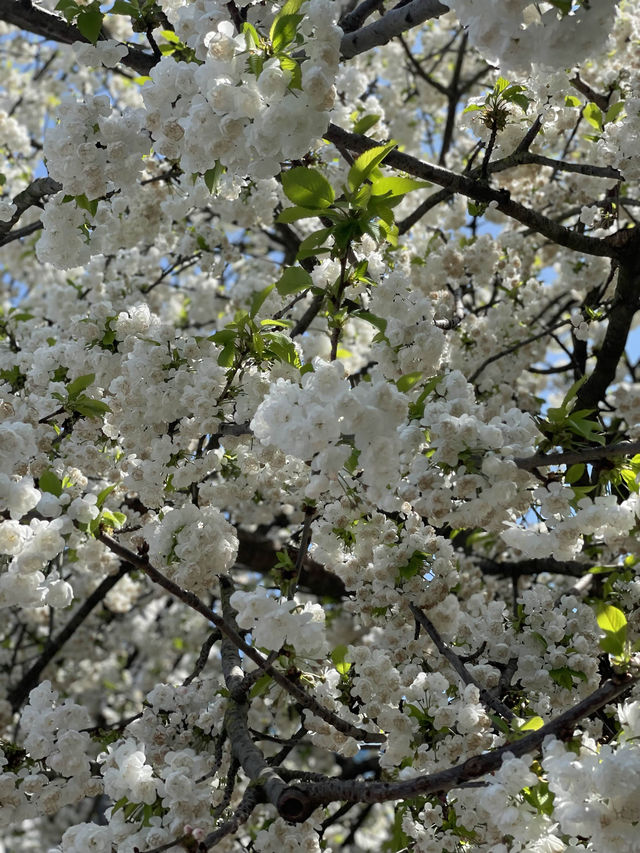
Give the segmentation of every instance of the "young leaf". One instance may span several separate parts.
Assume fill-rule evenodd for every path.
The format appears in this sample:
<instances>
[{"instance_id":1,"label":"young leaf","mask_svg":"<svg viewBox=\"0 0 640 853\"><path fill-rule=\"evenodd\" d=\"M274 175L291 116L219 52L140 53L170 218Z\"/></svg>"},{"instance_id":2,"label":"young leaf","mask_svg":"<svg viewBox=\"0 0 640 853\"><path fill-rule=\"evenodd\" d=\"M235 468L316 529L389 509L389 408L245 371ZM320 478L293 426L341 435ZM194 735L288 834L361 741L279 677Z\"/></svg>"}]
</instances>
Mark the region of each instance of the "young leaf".
<instances>
[{"instance_id":1,"label":"young leaf","mask_svg":"<svg viewBox=\"0 0 640 853\"><path fill-rule=\"evenodd\" d=\"M250 48L250 42L252 42L255 47L260 48L261 40L259 35L256 29L252 24L248 22L244 22L243 26L242 31L246 38L247 48Z\"/></svg>"},{"instance_id":2,"label":"young leaf","mask_svg":"<svg viewBox=\"0 0 640 853\"><path fill-rule=\"evenodd\" d=\"M306 218L317 217L323 215L324 210L319 208L315 209L298 206L284 209L276 218L276 222L288 224Z\"/></svg>"},{"instance_id":3,"label":"young leaf","mask_svg":"<svg viewBox=\"0 0 640 853\"><path fill-rule=\"evenodd\" d=\"M396 146L396 142L391 142L385 145L377 146L366 151L357 158L351 167L349 171L347 180L349 189L353 192L359 188L364 181L368 179L371 174L384 159Z\"/></svg>"},{"instance_id":4,"label":"young leaf","mask_svg":"<svg viewBox=\"0 0 640 853\"><path fill-rule=\"evenodd\" d=\"M600 628L607 633L616 633L621 630L626 628L627 622L625 615L620 609L612 605L606 604L601 604L597 610L597 621Z\"/></svg>"},{"instance_id":5,"label":"young leaf","mask_svg":"<svg viewBox=\"0 0 640 853\"><path fill-rule=\"evenodd\" d=\"M67 393L70 400L76 397L83 391L87 389L95 380L95 373L84 375L78 377L66 386Z\"/></svg>"},{"instance_id":6,"label":"young leaf","mask_svg":"<svg viewBox=\"0 0 640 853\"><path fill-rule=\"evenodd\" d=\"M422 371L415 371L401 376L396 382L396 386L399 391L404 392L409 390L422 379L423 373Z\"/></svg>"},{"instance_id":7,"label":"young leaf","mask_svg":"<svg viewBox=\"0 0 640 853\"><path fill-rule=\"evenodd\" d=\"M83 8L77 18L77 27L81 34L92 44L96 44L102 28L103 16L101 12L99 3L95 1L88 6Z\"/></svg>"},{"instance_id":8,"label":"young leaf","mask_svg":"<svg viewBox=\"0 0 640 853\"><path fill-rule=\"evenodd\" d=\"M313 281L310 274L301 267L295 266L285 269L280 279L276 282L275 287L280 295L285 296L299 292L313 285Z\"/></svg>"},{"instance_id":9,"label":"young leaf","mask_svg":"<svg viewBox=\"0 0 640 853\"><path fill-rule=\"evenodd\" d=\"M272 43L272 49L276 54L283 50L294 40L297 30L297 26L305 16L296 14L278 15L274 21L270 31L270 39Z\"/></svg>"},{"instance_id":10,"label":"young leaf","mask_svg":"<svg viewBox=\"0 0 640 853\"><path fill-rule=\"evenodd\" d=\"M51 470L47 469L42 473L38 479L38 488L42 491L52 494L58 497L62 494L62 483L60 480Z\"/></svg>"},{"instance_id":11,"label":"young leaf","mask_svg":"<svg viewBox=\"0 0 640 853\"><path fill-rule=\"evenodd\" d=\"M595 103L591 102L584 107L583 116L589 124L599 131L603 131L603 117L602 112L598 106Z\"/></svg>"},{"instance_id":12,"label":"young leaf","mask_svg":"<svg viewBox=\"0 0 640 853\"><path fill-rule=\"evenodd\" d=\"M374 114L365 114L355 121L353 125L353 132L359 134L364 134L374 126L380 120L381 116Z\"/></svg>"},{"instance_id":13,"label":"young leaf","mask_svg":"<svg viewBox=\"0 0 640 853\"><path fill-rule=\"evenodd\" d=\"M330 206L334 201L335 195L330 183L318 170L302 167L294 167L281 175L283 189L287 198L295 204L303 207L324 209Z\"/></svg>"},{"instance_id":14,"label":"young leaf","mask_svg":"<svg viewBox=\"0 0 640 853\"><path fill-rule=\"evenodd\" d=\"M271 284L254 294L251 301L250 315L252 318L256 316L263 304L273 289L275 285Z\"/></svg>"},{"instance_id":15,"label":"young leaf","mask_svg":"<svg viewBox=\"0 0 640 853\"><path fill-rule=\"evenodd\" d=\"M110 407L104 402L90 398L85 395L81 395L71 403L73 411L86 417L93 418L99 417L111 411Z\"/></svg>"},{"instance_id":16,"label":"young leaf","mask_svg":"<svg viewBox=\"0 0 640 853\"><path fill-rule=\"evenodd\" d=\"M431 186L430 182L416 180L408 177L393 176L380 178L373 180L372 194L376 196L384 196L387 198L391 198L402 195L415 190Z\"/></svg>"}]
</instances>

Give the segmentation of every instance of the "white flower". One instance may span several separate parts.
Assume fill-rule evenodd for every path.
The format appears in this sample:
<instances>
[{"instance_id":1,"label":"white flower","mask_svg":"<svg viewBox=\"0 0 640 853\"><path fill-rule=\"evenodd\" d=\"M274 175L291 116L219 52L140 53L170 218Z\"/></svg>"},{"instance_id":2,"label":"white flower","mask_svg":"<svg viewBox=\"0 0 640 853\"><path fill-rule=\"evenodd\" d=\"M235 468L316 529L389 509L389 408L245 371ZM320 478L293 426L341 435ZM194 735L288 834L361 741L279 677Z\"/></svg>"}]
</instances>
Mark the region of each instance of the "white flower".
<instances>
[{"instance_id":1,"label":"white flower","mask_svg":"<svg viewBox=\"0 0 640 853\"><path fill-rule=\"evenodd\" d=\"M9 222L17 211L17 207L14 203L4 200L0 200L0 222Z\"/></svg>"}]
</instances>

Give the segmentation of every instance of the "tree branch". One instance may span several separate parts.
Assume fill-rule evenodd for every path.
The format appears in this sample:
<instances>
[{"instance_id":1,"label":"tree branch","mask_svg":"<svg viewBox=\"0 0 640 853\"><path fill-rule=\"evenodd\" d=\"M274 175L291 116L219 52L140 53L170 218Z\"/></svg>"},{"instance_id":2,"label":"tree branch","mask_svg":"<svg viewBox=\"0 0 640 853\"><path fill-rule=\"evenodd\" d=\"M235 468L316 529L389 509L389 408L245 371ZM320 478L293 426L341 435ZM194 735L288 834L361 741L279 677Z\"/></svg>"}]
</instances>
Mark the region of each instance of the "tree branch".
<instances>
[{"instance_id":1,"label":"tree branch","mask_svg":"<svg viewBox=\"0 0 640 853\"><path fill-rule=\"evenodd\" d=\"M459 764L437 773L397 782L373 782L328 778L311 782L300 782L285 790L278 805L280 814L295 822L306 819L290 817L298 812L307 816L315 807L336 801L376 803L412 799L418 796L445 792L498 770L507 754L518 758L538 750L548 736L554 736L560 739L572 737L577 723L611 702L631 687L639 678L640 674L635 672L614 676L584 700L534 732L489 752L477 755Z\"/></svg>"},{"instance_id":2,"label":"tree branch","mask_svg":"<svg viewBox=\"0 0 640 853\"><path fill-rule=\"evenodd\" d=\"M339 25L345 34L350 33L362 27L366 19L377 10L384 14L384 0L364 0L354 9L339 19Z\"/></svg>"},{"instance_id":3,"label":"tree branch","mask_svg":"<svg viewBox=\"0 0 640 853\"><path fill-rule=\"evenodd\" d=\"M554 465L571 465L584 462L586 463L603 459L608 459L631 455L640 454L640 440L636 441L621 442L609 445L592 447L547 454L538 454L527 457L514 457L513 461L521 470L532 471L539 468Z\"/></svg>"},{"instance_id":4,"label":"tree branch","mask_svg":"<svg viewBox=\"0 0 640 853\"><path fill-rule=\"evenodd\" d=\"M232 625L225 619L205 605L200 598L193 593L180 587L151 565L148 560L121 544L106 533L101 532L96 537L110 550L143 571L152 581L163 588L174 597L182 601L209 621L240 650L265 672L303 707L349 737L369 743L380 743L385 740L385 736L360 729L337 716L334 712L326 708L310 695L293 679L283 674L267 661L257 649L246 642Z\"/></svg>"},{"instance_id":5,"label":"tree branch","mask_svg":"<svg viewBox=\"0 0 640 853\"><path fill-rule=\"evenodd\" d=\"M412 0L405 5L393 9L386 13L382 18L353 32L346 33L342 38L340 48L343 58L348 59L373 48L388 43L391 39L412 28L448 12L450 8L435 0Z\"/></svg>"},{"instance_id":6,"label":"tree branch","mask_svg":"<svg viewBox=\"0 0 640 853\"><path fill-rule=\"evenodd\" d=\"M269 801L276 807L281 794L287 786L274 769L268 765L261 750L256 746L249 732L248 721L249 706L244 685L244 675L237 646L228 636L223 636L221 651L222 667L226 686L229 692L228 704L224 717L224 728L231 744L232 752L252 783L261 785ZM228 624L237 632L238 628L235 620L236 614L230 603L233 586L229 578L220 577L223 614Z\"/></svg>"},{"instance_id":7,"label":"tree branch","mask_svg":"<svg viewBox=\"0 0 640 853\"><path fill-rule=\"evenodd\" d=\"M17 209L9 221L0 221L0 245L11 241L8 239L3 239L4 235L8 235L12 227L17 223L24 212L32 206L41 206L42 199L47 196L53 195L62 190L62 185L58 182L49 177L36 178L26 189L16 195L13 199L13 203ZM29 229L33 226L27 226Z\"/></svg>"},{"instance_id":8,"label":"tree branch","mask_svg":"<svg viewBox=\"0 0 640 853\"><path fill-rule=\"evenodd\" d=\"M516 561L500 561L480 556L478 563L483 573L489 575L497 575L506 577L517 578L526 575L537 575L543 573L558 574L581 579L591 568L599 564L574 561L561 561L550 558L529 558Z\"/></svg>"},{"instance_id":9,"label":"tree branch","mask_svg":"<svg viewBox=\"0 0 640 853\"><path fill-rule=\"evenodd\" d=\"M621 249L608 239L599 239L587 236L560 225L539 213L511 199L510 193L503 189L495 189L482 181L450 171L442 167L433 165L397 151L392 151L385 159L385 164L424 180L430 181L448 190L487 204L494 202L498 211L546 237L554 243L587 255L616 258L621 256ZM363 135L346 131L331 123L324 136L327 141L340 144L359 154L378 146L380 142Z\"/></svg>"},{"instance_id":10,"label":"tree branch","mask_svg":"<svg viewBox=\"0 0 640 853\"><path fill-rule=\"evenodd\" d=\"M106 595L133 566L125 562L115 574L108 575L87 598L57 635L46 645L43 651L29 671L24 675L20 681L8 694L7 698L14 712L20 708L31 690L37 685L40 675L53 658L71 637L98 604L103 600Z\"/></svg>"},{"instance_id":11,"label":"tree branch","mask_svg":"<svg viewBox=\"0 0 640 853\"><path fill-rule=\"evenodd\" d=\"M74 25L69 23L63 18L33 3L29 0L0 0L0 19L19 28L43 37L48 40L66 44L71 44L78 41L85 43L89 42ZM156 58L134 45L126 45L128 49L128 55L123 58L122 63L142 75L147 75L151 69L157 62Z\"/></svg>"},{"instance_id":12,"label":"tree branch","mask_svg":"<svg viewBox=\"0 0 640 853\"><path fill-rule=\"evenodd\" d=\"M580 388L576 396L577 407L585 409L595 409L600 401L604 400L608 389L615 380L618 365L624 353L633 318L640 305L640 239L635 228L617 233L622 238L626 235L632 238L618 269L618 279L612 304L609 311L607 329L596 358L596 364L590 376Z\"/></svg>"},{"instance_id":13,"label":"tree branch","mask_svg":"<svg viewBox=\"0 0 640 853\"><path fill-rule=\"evenodd\" d=\"M435 626L422 610L410 603L410 609L415 619L426 631L440 653L450 664L466 685L474 685L479 690L480 700L489 712L493 711L505 719L510 720L515 718L515 713L497 698L491 695L487 689L481 686L468 670L460 658L445 644Z\"/></svg>"}]
</instances>

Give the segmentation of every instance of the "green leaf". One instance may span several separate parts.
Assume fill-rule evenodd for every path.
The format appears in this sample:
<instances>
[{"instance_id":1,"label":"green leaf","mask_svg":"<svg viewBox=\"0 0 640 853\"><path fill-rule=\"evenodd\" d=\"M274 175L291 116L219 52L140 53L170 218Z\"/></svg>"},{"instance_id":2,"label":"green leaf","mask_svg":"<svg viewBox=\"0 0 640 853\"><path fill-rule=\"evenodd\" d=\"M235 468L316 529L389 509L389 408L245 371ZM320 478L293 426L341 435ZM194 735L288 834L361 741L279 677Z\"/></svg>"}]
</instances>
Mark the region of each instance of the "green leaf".
<instances>
[{"instance_id":1,"label":"green leaf","mask_svg":"<svg viewBox=\"0 0 640 853\"><path fill-rule=\"evenodd\" d=\"M247 64L251 73L257 77L259 77L262 72L264 66L265 60L265 56L252 54L247 59Z\"/></svg>"},{"instance_id":2,"label":"green leaf","mask_svg":"<svg viewBox=\"0 0 640 853\"><path fill-rule=\"evenodd\" d=\"M423 373L422 371L414 371L416 372L411 372L400 377L396 382L397 389L402 392L405 392L409 390L422 379Z\"/></svg>"},{"instance_id":3,"label":"green leaf","mask_svg":"<svg viewBox=\"0 0 640 853\"><path fill-rule=\"evenodd\" d=\"M177 45L181 45L180 39L176 33L172 30L161 30L160 34L165 40L169 42Z\"/></svg>"},{"instance_id":4,"label":"green leaf","mask_svg":"<svg viewBox=\"0 0 640 853\"><path fill-rule=\"evenodd\" d=\"M75 196L75 201L78 208L83 209L90 213L93 216L95 216L97 211L98 205L98 199L90 200L88 198L84 193L79 195Z\"/></svg>"},{"instance_id":5,"label":"green leaf","mask_svg":"<svg viewBox=\"0 0 640 853\"><path fill-rule=\"evenodd\" d=\"M518 726L518 732L529 731L535 731L541 728L544 724L543 719L539 716L534 716L525 720L525 722Z\"/></svg>"},{"instance_id":6,"label":"green leaf","mask_svg":"<svg viewBox=\"0 0 640 853\"><path fill-rule=\"evenodd\" d=\"M554 795L549 789L547 781L542 781L538 784L531 787L526 787L522 789L522 793L523 799L531 805L540 813L550 816L553 812Z\"/></svg>"},{"instance_id":7,"label":"green leaf","mask_svg":"<svg viewBox=\"0 0 640 853\"><path fill-rule=\"evenodd\" d=\"M246 37L247 43L247 48L251 48L249 42L251 41L255 47L260 48L261 44L261 40L259 35L256 29L252 24L244 21L242 31Z\"/></svg>"},{"instance_id":8,"label":"green leaf","mask_svg":"<svg viewBox=\"0 0 640 853\"><path fill-rule=\"evenodd\" d=\"M626 638L626 631L624 635L612 634L608 634L604 637L600 639L599 644L601 649L608 654L614 657L619 658L623 656L625 652Z\"/></svg>"},{"instance_id":9,"label":"green leaf","mask_svg":"<svg viewBox=\"0 0 640 853\"><path fill-rule=\"evenodd\" d=\"M123 809L129 803L128 799L125 795L114 803L112 807L112 814L115 814L118 810Z\"/></svg>"},{"instance_id":10,"label":"green leaf","mask_svg":"<svg viewBox=\"0 0 640 853\"><path fill-rule=\"evenodd\" d=\"M210 193L214 192L222 175L226 172L226 168L218 161L216 161L215 166L212 168L204 172L203 177L206 186Z\"/></svg>"},{"instance_id":11,"label":"green leaf","mask_svg":"<svg viewBox=\"0 0 640 853\"><path fill-rule=\"evenodd\" d=\"M510 84L508 80L502 77L499 77L494 86L494 92L501 93L508 89Z\"/></svg>"},{"instance_id":12,"label":"green leaf","mask_svg":"<svg viewBox=\"0 0 640 853\"><path fill-rule=\"evenodd\" d=\"M376 196L384 195L389 198L398 196L402 196L409 192L419 189L431 186L430 182L416 180L412 178L404 177L383 177L373 181L372 194Z\"/></svg>"},{"instance_id":13,"label":"green leaf","mask_svg":"<svg viewBox=\"0 0 640 853\"><path fill-rule=\"evenodd\" d=\"M549 674L555 683L566 689L573 689L575 679L584 681L587 677L583 672L575 670L567 666L558 668L550 669Z\"/></svg>"},{"instance_id":14,"label":"green leaf","mask_svg":"<svg viewBox=\"0 0 640 853\"><path fill-rule=\"evenodd\" d=\"M301 7L304 0L287 0L287 1L282 8L278 14L278 16L282 16L291 15L297 13Z\"/></svg>"},{"instance_id":15,"label":"green leaf","mask_svg":"<svg viewBox=\"0 0 640 853\"><path fill-rule=\"evenodd\" d=\"M237 333L236 329L225 328L209 336L209 340L217 344L224 346L235 340Z\"/></svg>"},{"instance_id":16,"label":"green leaf","mask_svg":"<svg viewBox=\"0 0 640 853\"><path fill-rule=\"evenodd\" d=\"M572 0L549 0L550 3L556 8L561 11L563 16L567 15L571 12L572 6Z\"/></svg>"},{"instance_id":17,"label":"green leaf","mask_svg":"<svg viewBox=\"0 0 640 853\"><path fill-rule=\"evenodd\" d=\"M272 45L273 51L277 54L290 44L295 38L298 26L304 16L297 14L279 14L274 21L270 30L270 38Z\"/></svg>"},{"instance_id":18,"label":"green leaf","mask_svg":"<svg viewBox=\"0 0 640 853\"><path fill-rule=\"evenodd\" d=\"M301 291L313 285L313 281L311 275L301 267L296 266L285 269L280 279L276 282L275 286L279 294L283 296L290 295Z\"/></svg>"},{"instance_id":19,"label":"green leaf","mask_svg":"<svg viewBox=\"0 0 640 853\"><path fill-rule=\"evenodd\" d=\"M265 301L275 286L271 284L261 290L253 295L251 302L250 315L252 318L256 316Z\"/></svg>"},{"instance_id":20,"label":"green leaf","mask_svg":"<svg viewBox=\"0 0 640 853\"><path fill-rule=\"evenodd\" d=\"M589 574L608 574L615 571L619 570L620 566L608 566L595 566L589 569Z\"/></svg>"},{"instance_id":21,"label":"green leaf","mask_svg":"<svg viewBox=\"0 0 640 853\"><path fill-rule=\"evenodd\" d=\"M380 332L384 333L386 330L387 320L363 309L353 313L357 318L365 320L377 328Z\"/></svg>"},{"instance_id":22,"label":"green leaf","mask_svg":"<svg viewBox=\"0 0 640 853\"><path fill-rule=\"evenodd\" d=\"M604 631L608 633L616 633L626 628L627 622L625 615L620 609L612 605L603 603L598 606L596 614L599 627Z\"/></svg>"},{"instance_id":23,"label":"green leaf","mask_svg":"<svg viewBox=\"0 0 640 853\"><path fill-rule=\"evenodd\" d=\"M627 467L620 468L620 476L627 489L632 492L638 492L640 488L637 478L637 474L635 470Z\"/></svg>"},{"instance_id":24,"label":"green leaf","mask_svg":"<svg viewBox=\"0 0 640 853\"><path fill-rule=\"evenodd\" d=\"M138 18L140 14L140 10L137 5L127 0L115 0L113 7L109 10L109 14L118 14L130 16L136 18Z\"/></svg>"},{"instance_id":25,"label":"green leaf","mask_svg":"<svg viewBox=\"0 0 640 853\"><path fill-rule=\"evenodd\" d=\"M526 113L531 102L529 98L522 94L517 93L513 95L508 99L518 105L522 111Z\"/></svg>"},{"instance_id":26,"label":"green leaf","mask_svg":"<svg viewBox=\"0 0 640 853\"><path fill-rule=\"evenodd\" d=\"M298 220L307 218L323 216L324 210L322 208L314 209L298 206L284 209L276 218L275 222L289 224Z\"/></svg>"},{"instance_id":27,"label":"green leaf","mask_svg":"<svg viewBox=\"0 0 640 853\"><path fill-rule=\"evenodd\" d=\"M348 649L347 645L341 644L336 647L331 653L331 657L336 669L342 676L346 676L353 663L351 663L346 660L346 656Z\"/></svg>"},{"instance_id":28,"label":"green leaf","mask_svg":"<svg viewBox=\"0 0 640 853\"><path fill-rule=\"evenodd\" d=\"M578 464L571 465L566 472L565 477L565 482L570 485L578 481L582 477L586 470L585 464L581 463L576 463Z\"/></svg>"},{"instance_id":29,"label":"green leaf","mask_svg":"<svg viewBox=\"0 0 640 853\"><path fill-rule=\"evenodd\" d=\"M103 510L99 517L99 524L102 526L106 526L114 528L118 528L122 526L126 520L126 514L117 511Z\"/></svg>"},{"instance_id":30,"label":"green leaf","mask_svg":"<svg viewBox=\"0 0 640 853\"><path fill-rule=\"evenodd\" d=\"M602 112L598 106L594 102L590 102L583 108L583 116L588 123L598 131L603 131L603 117Z\"/></svg>"},{"instance_id":31,"label":"green leaf","mask_svg":"<svg viewBox=\"0 0 640 853\"><path fill-rule=\"evenodd\" d=\"M137 2L131 2L131 0L115 0L114 4L109 11L110 14L119 14L130 15L137 18L140 14L140 9Z\"/></svg>"},{"instance_id":32,"label":"green leaf","mask_svg":"<svg viewBox=\"0 0 640 853\"><path fill-rule=\"evenodd\" d=\"M291 90L302 90L302 83L301 66L295 59L285 54L279 53L277 57L282 70L289 73L291 77L288 87Z\"/></svg>"},{"instance_id":33,"label":"green leaf","mask_svg":"<svg viewBox=\"0 0 640 853\"><path fill-rule=\"evenodd\" d=\"M415 550L406 565L399 567L397 580L406 580L421 574L425 573L430 555L422 551Z\"/></svg>"},{"instance_id":34,"label":"green leaf","mask_svg":"<svg viewBox=\"0 0 640 853\"><path fill-rule=\"evenodd\" d=\"M72 410L86 417L93 418L97 418L111 411L110 407L104 402L90 398L85 395L81 395L71 402Z\"/></svg>"},{"instance_id":35,"label":"green leaf","mask_svg":"<svg viewBox=\"0 0 640 853\"><path fill-rule=\"evenodd\" d=\"M98 494L96 502L98 509L101 509L106 499L111 492L116 488L116 483L106 487Z\"/></svg>"},{"instance_id":36,"label":"green leaf","mask_svg":"<svg viewBox=\"0 0 640 853\"><path fill-rule=\"evenodd\" d=\"M380 120L381 116L374 114L365 114L355 121L353 125L353 132L359 134L364 134L374 126Z\"/></svg>"},{"instance_id":37,"label":"green leaf","mask_svg":"<svg viewBox=\"0 0 640 853\"><path fill-rule=\"evenodd\" d=\"M77 27L81 34L92 44L96 44L102 28L103 16L100 10L99 3L93 2L90 6L84 7L77 17Z\"/></svg>"},{"instance_id":38,"label":"green leaf","mask_svg":"<svg viewBox=\"0 0 640 853\"><path fill-rule=\"evenodd\" d=\"M332 204L335 198L334 190L328 180L318 170L302 167L295 167L281 175L283 189L287 197L295 204L303 207L324 209Z\"/></svg>"},{"instance_id":39,"label":"green leaf","mask_svg":"<svg viewBox=\"0 0 640 853\"><path fill-rule=\"evenodd\" d=\"M80 8L74 0L60 0L55 7L55 11L60 11L66 19L69 22L73 20L79 12Z\"/></svg>"},{"instance_id":40,"label":"green leaf","mask_svg":"<svg viewBox=\"0 0 640 853\"><path fill-rule=\"evenodd\" d=\"M282 363L291 365L295 367L300 367L299 357L294 342L285 334L278 332L270 332L265 335L265 342L267 345L267 353L273 355L276 359Z\"/></svg>"},{"instance_id":41,"label":"green leaf","mask_svg":"<svg viewBox=\"0 0 640 853\"><path fill-rule=\"evenodd\" d=\"M470 216L475 217L482 216L487 208L487 203L481 202L476 202L469 199L467 202L467 209Z\"/></svg>"},{"instance_id":42,"label":"green leaf","mask_svg":"<svg viewBox=\"0 0 640 853\"><path fill-rule=\"evenodd\" d=\"M604 123L615 122L620 115L625 109L625 105L624 101L618 101L609 108L606 113L604 119Z\"/></svg>"},{"instance_id":43,"label":"green leaf","mask_svg":"<svg viewBox=\"0 0 640 853\"><path fill-rule=\"evenodd\" d=\"M374 147L366 151L357 158L351 167L349 171L347 180L349 188L352 192L358 189L365 180L367 180L377 167L396 146L395 141L388 144Z\"/></svg>"},{"instance_id":44,"label":"green leaf","mask_svg":"<svg viewBox=\"0 0 640 853\"><path fill-rule=\"evenodd\" d=\"M577 97L572 95L565 95L565 106L572 107L580 107L582 104L581 100Z\"/></svg>"},{"instance_id":45,"label":"green leaf","mask_svg":"<svg viewBox=\"0 0 640 853\"><path fill-rule=\"evenodd\" d=\"M264 694L268 689L272 681L271 675L265 674L257 680L251 689L249 694L251 699L256 698Z\"/></svg>"},{"instance_id":46,"label":"green leaf","mask_svg":"<svg viewBox=\"0 0 640 853\"><path fill-rule=\"evenodd\" d=\"M302 260L306 257L312 256L317 253L324 242L333 232L333 228L323 228L314 232L302 241L299 248L297 259ZM325 251L330 251L327 247Z\"/></svg>"},{"instance_id":47,"label":"green leaf","mask_svg":"<svg viewBox=\"0 0 640 853\"><path fill-rule=\"evenodd\" d=\"M350 200L352 206L360 209L366 208L371 198L372 192L372 186L369 184L363 184L355 193Z\"/></svg>"},{"instance_id":48,"label":"green leaf","mask_svg":"<svg viewBox=\"0 0 640 853\"><path fill-rule=\"evenodd\" d=\"M236 348L235 347L235 336L233 342L225 345L218 356L217 361L218 364L223 367L231 367L234 362Z\"/></svg>"},{"instance_id":49,"label":"green leaf","mask_svg":"<svg viewBox=\"0 0 640 853\"><path fill-rule=\"evenodd\" d=\"M95 380L95 373L83 375L78 377L66 386L67 393L70 400L76 397L83 391L87 389Z\"/></svg>"},{"instance_id":50,"label":"green leaf","mask_svg":"<svg viewBox=\"0 0 640 853\"><path fill-rule=\"evenodd\" d=\"M62 494L62 482L49 468L42 473L38 479L38 488L42 491L52 494L58 497Z\"/></svg>"}]
</instances>

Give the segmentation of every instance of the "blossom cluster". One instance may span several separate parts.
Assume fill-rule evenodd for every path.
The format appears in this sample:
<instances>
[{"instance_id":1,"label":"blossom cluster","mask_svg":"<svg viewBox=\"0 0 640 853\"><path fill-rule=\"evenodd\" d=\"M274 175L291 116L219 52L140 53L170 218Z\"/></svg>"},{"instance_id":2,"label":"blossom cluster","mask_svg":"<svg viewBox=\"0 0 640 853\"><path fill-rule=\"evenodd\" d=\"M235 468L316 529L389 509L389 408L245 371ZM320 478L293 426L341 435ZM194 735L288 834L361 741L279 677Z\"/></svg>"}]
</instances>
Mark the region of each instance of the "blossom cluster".
<instances>
[{"instance_id":1,"label":"blossom cluster","mask_svg":"<svg viewBox=\"0 0 640 853\"><path fill-rule=\"evenodd\" d=\"M555 2L452 0L450 11L429 0L391 8L313 0L264 3L208 0L52 6L43 21L64 13L59 31L83 36L74 46L12 36L13 25L0 20L0 252L0 828L10 853L175 849L333 850L510 853L630 853L637 847L639 700L640 369L636 351L640 0ZM284 791L320 806L293 827L280 795ZM424 778L449 768L449 782L424 795ZM413 27L425 8L439 16ZM523 734L531 752L513 756Z\"/></svg>"}]
</instances>

